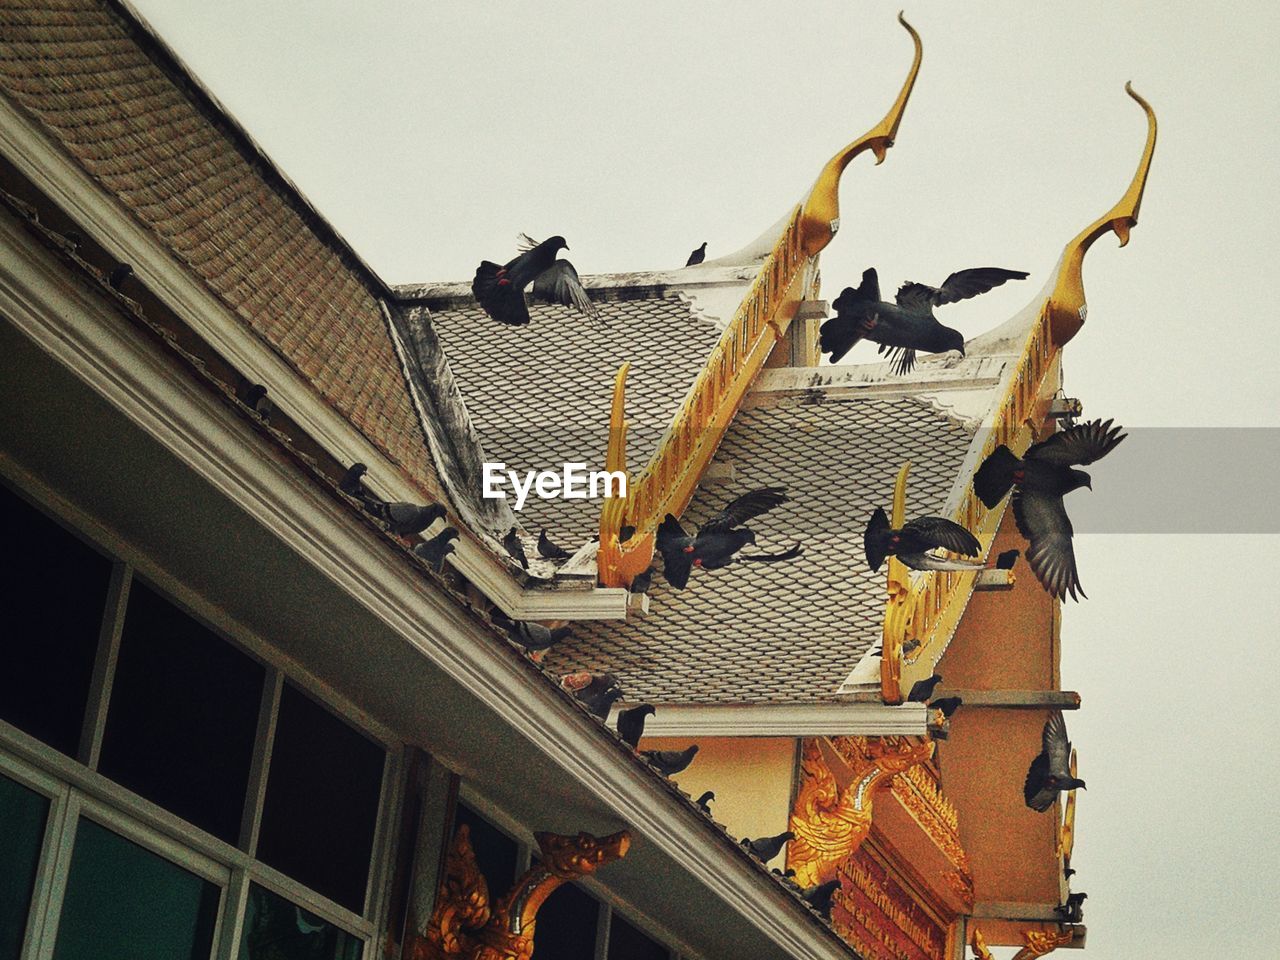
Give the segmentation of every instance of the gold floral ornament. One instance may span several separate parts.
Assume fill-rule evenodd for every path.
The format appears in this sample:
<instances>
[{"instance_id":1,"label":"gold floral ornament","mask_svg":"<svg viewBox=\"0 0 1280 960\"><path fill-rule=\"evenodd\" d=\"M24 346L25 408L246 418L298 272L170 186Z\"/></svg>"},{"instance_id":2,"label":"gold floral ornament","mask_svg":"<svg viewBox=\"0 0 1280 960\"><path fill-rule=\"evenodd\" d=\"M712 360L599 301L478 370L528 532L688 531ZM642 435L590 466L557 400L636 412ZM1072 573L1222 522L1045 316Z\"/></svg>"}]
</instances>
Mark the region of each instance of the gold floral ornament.
<instances>
[{"instance_id":1,"label":"gold floral ornament","mask_svg":"<svg viewBox=\"0 0 1280 960\"><path fill-rule=\"evenodd\" d=\"M1047 955L1060 947L1070 944L1075 939L1076 933L1072 928L1062 931L1041 931L1037 930L1027 931L1024 935L1026 945L1014 956L1013 960L1029 960Z\"/></svg>"},{"instance_id":2,"label":"gold floral ornament","mask_svg":"<svg viewBox=\"0 0 1280 960\"><path fill-rule=\"evenodd\" d=\"M971 941L971 945L974 955L974 960L996 960L987 945L984 937L980 930L975 927Z\"/></svg>"}]
</instances>

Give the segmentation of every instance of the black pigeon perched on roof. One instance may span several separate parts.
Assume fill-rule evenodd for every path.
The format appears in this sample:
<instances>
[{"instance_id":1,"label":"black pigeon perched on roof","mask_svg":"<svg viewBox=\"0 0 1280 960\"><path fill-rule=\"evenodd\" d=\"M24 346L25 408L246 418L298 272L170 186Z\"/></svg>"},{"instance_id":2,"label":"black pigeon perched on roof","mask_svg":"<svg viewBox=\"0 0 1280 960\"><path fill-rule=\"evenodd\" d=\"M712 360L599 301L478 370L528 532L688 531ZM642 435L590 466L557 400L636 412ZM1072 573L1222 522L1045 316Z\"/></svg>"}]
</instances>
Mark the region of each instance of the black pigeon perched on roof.
<instances>
[{"instance_id":1,"label":"black pigeon perched on roof","mask_svg":"<svg viewBox=\"0 0 1280 960\"><path fill-rule=\"evenodd\" d=\"M701 246L690 253L685 266L691 266L703 263L705 259L707 243L704 241Z\"/></svg>"},{"instance_id":2,"label":"black pigeon perched on roof","mask_svg":"<svg viewBox=\"0 0 1280 960\"><path fill-rule=\"evenodd\" d=\"M830 920L831 911L835 892L840 889L842 882L840 878L836 878L829 881L802 890L800 895L809 905L825 919Z\"/></svg>"},{"instance_id":3,"label":"black pigeon perched on roof","mask_svg":"<svg viewBox=\"0 0 1280 960\"><path fill-rule=\"evenodd\" d=\"M238 399L257 414L265 422L269 422L274 406L268 396L268 389L264 384L250 382L246 379L242 381L236 392Z\"/></svg>"},{"instance_id":4,"label":"black pigeon perched on roof","mask_svg":"<svg viewBox=\"0 0 1280 960\"><path fill-rule=\"evenodd\" d=\"M366 496L364 501L369 513L387 524L390 532L398 536L407 536L423 532L437 520L446 517L446 510L442 505L433 503L419 505L407 502L389 502Z\"/></svg>"},{"instance_id":5,"label":"black pigeon perched on roof","mask_svg":"<svg viewBox=\"0 0 1280 960\"><path fill-rule=\"evenodd\" d=\"M995 568L1002 570L1012 570L1021 552L1019 549L1010 549L999 554L995 563Z\"/></svg>"},{"instance_id":6,"label":"black pigeon perched on roof","mask_svg":"<svg viewBox=\"0 0 1280 960\"><path fill-rule=\"evenodd\" d=\"M913 684L907 698L907 702L927 702L932 696L935 689L942 679L941 674L934 674L930 677L920 680Z\"/></svg>"},{"instance_id":7,"label":"black pigeon perched on roof","mask_svg":"<svg viewBox=\"0 0 1280 960\"><path fill-rule=\"evenodd\" d=\"M343 493L358 499L364 499L371 496L363 484L363 477L367 472L367 467L364 463L356 462L349 467L339 482L339 488Z\"/></svg>"},{"instance_id":8,"label":"black pigeon perched on roof","mask_svg":"<svg viewBox=\"0 0 1280 960\"><path fill-rule=\"evenodd\" d=\"M529 651L538 651L547 649L571 635L571 628L567 626L551 628L535 621L514 621L499 609L495 607L491 611L491 618L495 624L504 630L511 641Z\"/></svg>"},{"instance_id":9,"label":"black pigeon perched on roof","mask_svg":"<svg viewBox=\"0 0 1280 960\"><path fill-rule=\"evenodd\" d=\"M823 353L831 353L831 362L838 362L859 340L866 339L879 344L879 353L888 355L896 374L904 374L913 370L917 351L936 353L955 350L964 355L964 338L960 331L941 325L933 315L933 307L971 298L1013 279L1025 279L1027 272L990 267L964 270L951 274L939 288L915 282L904 283L897 292L894 305L881 300L877 273L873 267L865 271L859 288L846 288L833 304L836 315L823 324L820 331L820 345Z\"/></svg>"},{"instance_id":10,"label":"black pigeon perched on roof","mask_svg":"<svg viewBox=\"0 0 1280 960\"><path fill-rule=\"evenodd\" d=\"M981 568L982 564L941 558L929 551L942 549L967 556L977 556L981 550L980 542L965 528L946 518L930 516L916 518L905 523L901 529L893 529L883 508L876 507L864 531L864 550L868 565L874 571L878 571L886 556L895 556L908 567L918 570L957 570Z\"/></svg>"},{"instance_id":11,"label":"black pigeon perched on roof","mask_svg":"<svg viewBox=\"0 0 1280 960\"><path fill-rule=\"evenodd\" d=\"M600 315L582 285L576 270L569 261L556 259L558 251L569 247L562 236L554 236L542 242L535 241L521 233L519 240L522 253L504 265L482 260L471 286L475 298L489 316L507 325L523 325L531 322L523 289L533 283L532 295L537 299L569 306L598 320Z\"/></svg>"},{"instance_id":12,"label":"black pigeon perched on roof","mask_svg":"<svg viewBox=\"0 0 1280 960\"><path fill-rule=\"evenodd\" d=\"M632 581L629 590L632 593L646 593L650 588L652 582L653 568L649 567L636 576Z\"/></svg>"},{"instance_id":13,"label":"black pigeon perched on roof","mask_svg":"<svg viewBox=\"0 0 1280 960\"><path fill-rule=\"evenodd\" d=\"M610 673L579 672L564 675L561 679L561 687L570 692L594 715L603 719L607 717L613 703L624 694L618 678Z\"/></svg>"},{"instance_id":14,"label":"black pigeon perched on roof","mask_svg":"<svg viewBox=\"0 0 1280 960\"><path fill-rule=\"evenodd\" d=\"M1070 894L1062 905L1055 907L1055 911L1062 919L1062 923L1073 924L1083 923L1083 902L1087 897L1087 893L1082 892Z\"/></svg>"},{"instance_id":15,"label":"black pigeon perched on roof","mask_svg":"<svg viewBox=\"0 0 1280 960\"><path fill-rule=\"evenodd\" d=\"M1073 529L1063 502L1064 495L1080 487L1092 487L1089 474L1072 466L1090 464L1106 455L1127 436L1111 421L1096 420L1071 427L1031 446L1020 460L1004 445L997 446L974 474L974 491L988 508L994 508L1010 489L1014 488L1012 505L1018 529L1029 542L1027 558L1034 574L1049 593L1062 601L1069 594L1074 600L1085 595L1080 585L1072 543Z\"/></svg>"},{"instance_id":16,"label":"black pigeon perched on roof","mask_svg":"<svg viewBox=\"0 0 1280 960\"><path fill-rule=\"evenodd\" d=\"M962 697L957 696L940 698L929 703L929 708L940 710L945 718L950 718L963 703Z\"/></svg>"},{"instance_id":17,"label":"black pigeon perched on roof","mask_svg":"<svg viewBox=\"0 0 1280 960\"><path fill-rule=\"evenodd\" d=\"M787 842L796 838L790 830L776 836L754 839L741 839L740 844L748 850L751 854L766 864L779 854Z\"/></svg>"},{"instance_id":18,"label":"black pigeon perched on roof","mask_svg":"<svg viewBox=\"0 0 1280 960\"><path fill-rule=\"evenodd\" d=\"M453 541L459 538L460 534L458 529L452 526L447 526L435 536L428 540L420 542L412 547L413 553L430 563L437 573L442 572L445 558L456 550Z\"/></svg>"},{"instance_id":19,"label":"black pigeon perched on roof","mask_svg":"<svg viewBox=\"0 0 1280 960\"><path fill-rule=\"evenodd\" d=\"M711 816L710 803L715 800L715 792L707 790L694 801L696 806L705 814Z\"/></svg>"},{"instance_id":20,"label":"black pigeon perched on roof","mask_svg":"<svg viewBox=\"0 0 1280 960\"><path fill-rule=\"evenodd\" d=\"M656 712L656 708L651 704L641 704L637 706L621 711L618 715L616 722L617 731L624 741L635 750L642 737L646 718Z\"/></svg>"},{"instance_id":21,"label":"black pigeon perched on roof","mask_svg":"<svg viewBox=\"0 0 1280 960\"><path fill-rule=\"evenodd\" d=\"M1042 751L1031 763L1024 785L1024 798L1027 806L1038 812L1046 812L1052 804L1060 791L1085 787L1085 782L1071 776L1070 769L1071 746L1061 711L1054 710L1042 730Z\"/></svg>"},{"instance_id":22,"label":"black pigeon perched on roof","mask_svg":"<svg viewBox=\"0 0 1280 960\"><path fill-rule=\"evenodd\" d=\"M120 263L114 268L110 272L108 276L108 283L115 291L120 291L128 278L132 276L134 272L132 267L127 263Z\"/></svg>"},{"instance_id":23,"label":"black pigeon perched on roof","mask_svg":"<svg viewBox=\"0 0 1280 960\"><path fill-rule=\"evenodd\" d=\"M570 553L549 539L545 528L543 528L540 533L539 539L537 545L537 549L540 556L546 559L555 560L562 560L570 558Z\"/></svg>"},{"instance_id":24,"label":"black pigeon perched on roof","mask_svg":"<svg viewBox=\"0 0 1280 960\"><path fill-rule=\"evenodd\" d=\"M664 576L674 588L683 589L687 584L692 568L717 569L730 565L743 547L756 542L754 532L741 525L786 501L785 488L771 487L754 490L739 497L701 525L695 536L688 536L674 515L667 514L657 531L657 548L664 558ZM736 559L769 562L791 559L799 555L801 546L797 545L780 555L742 555Z\"/></svg>"},{"instance_id":25,"label":"black pigeon perched on roof","mask_svg":"<svg viewBox=\"0 0 1280 960\"><path fill-rule=\"evenodd\" d=\"M641 751L642 755L665 776L669 777L681 772L689 766L699 749L698 745L694 744L682 751L671 750L667 751L651 750Z\"/></svg>"},{"instance_id":26,"label":"black pigeon perched on roof","mask_svg":"<svg viewBox=\"0 0 1280 960\"><path fill-rule=\"evenodd\" d=\"M513 526L504 536L502 543L507 552L517 561L524 570L528 570L528 561L517 528Z\"/></svg>"}]
</instances>

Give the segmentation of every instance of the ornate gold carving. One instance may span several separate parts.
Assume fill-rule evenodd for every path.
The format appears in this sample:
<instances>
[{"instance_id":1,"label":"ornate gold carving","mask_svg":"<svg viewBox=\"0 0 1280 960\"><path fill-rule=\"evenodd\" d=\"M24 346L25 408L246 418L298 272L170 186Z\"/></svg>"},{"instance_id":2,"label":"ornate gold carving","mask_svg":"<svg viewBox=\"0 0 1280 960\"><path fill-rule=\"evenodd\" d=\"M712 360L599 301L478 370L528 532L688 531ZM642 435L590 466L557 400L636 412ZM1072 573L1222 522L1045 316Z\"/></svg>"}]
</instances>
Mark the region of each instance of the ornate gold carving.
<instances>
[{"instance_id":1,"label":"ornate gold carving","mask_svg":"<svg viewBox=\"0 0 1280 960\"><path fill-rule=\"evenodd\" d=\"M490 911L487 886L477 867L466 824L459 828L446 860L445 875L438 894L433 915L423 937L416 940L410 950L411 960L530 960L533 951L537 911L549 895L563 883L594 873L599 867L625 856L631 840L627 830L602 838L583 833L573 837L541 832L535 835L542 857L526 872Z\"/></svg>"},{"instance_id":2,"label":"ornate gold carving","mask_svg":"<svg viewBox=\"0 0 1280 960\"><path fill-rule=\"evenodd\" d=\"M897 957L940 957L945 946L946 933L929 918L901 887L897 886L886 872L878 876L855 858L841 865L840 874L847 887L856 893L844 900L851 904L849 912L863 929L872 934ZM874 908L875 913L870 912L867 907ZM880 955L878 950L869 955ZM854 932L841 930L842 934Z\"/></svg>"},{"instance_id":3,"label":"ornate gold carving","mask_svg":"<svg viewBox=\"0 0 1280 960\"><path fill-rule=\"evenodd\" d=\"M1057 931L1045 931L1035 930L1027 931L1024 935L1026 945L1014 956L1013 960L1031 960L1051 953L1059 947L1068 945L1075 939L1076 931L1071 929Z\"/></svg>"},{"instance_id":4,"label":"ornate gold carving","mask_svg":"<svg viewBox=\"0 0 1280 960\"><path fill-rule=\"evenodd\" d=\"M829 741L810 739L804 741L801 762L803 781L794 806L789 828L796 836L788 845L788 865L796 870L796 881L804 887L832 880L838 866L858 848L869 833L872 820L872 797L876 788L886 784L895 775L932 756L934 747L932 741L917 741L906 738L840 738L857 742L857 758L847 764ZM824 754L824 742L837 766L844 767L840 782Z\"/></svg>"},{"instance_id":5,"label":"ornate gold carving","mask_svg":"<svg viewBox=\"0 0 1280 960\"><path fill-rule=\"evenodd\" d=\"M975 960L996 960L987 945L984 937L980 930L974 927L971 943Z\"/></svg>"}]
</instances>

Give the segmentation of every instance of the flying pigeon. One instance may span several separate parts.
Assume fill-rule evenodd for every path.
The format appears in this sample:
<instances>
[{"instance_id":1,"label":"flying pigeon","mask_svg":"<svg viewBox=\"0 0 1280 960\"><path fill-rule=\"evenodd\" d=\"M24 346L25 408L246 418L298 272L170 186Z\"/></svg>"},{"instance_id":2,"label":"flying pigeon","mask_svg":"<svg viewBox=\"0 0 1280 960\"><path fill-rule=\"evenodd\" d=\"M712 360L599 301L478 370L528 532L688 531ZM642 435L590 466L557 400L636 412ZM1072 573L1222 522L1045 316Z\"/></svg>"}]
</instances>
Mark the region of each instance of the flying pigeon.
<instances>
[{"instance_id":1,"label":"flying pigeon","mask_svg":"<svg viewBox=\"0 0 1280 960\"><path fill-rule=\"evenodd\" d=\"M624 710L619 713L616 721L617 731L624 741L634 749L636 749L642 736L646 718L656 712L656 708L650 704L642 704L635 707Z\"/></svg>"},{"instance_id":2,"label":"flying pigeon","mask_svg":"<svg viewBox=\"0 0 1280 960\"><path fill-rule=\"evenodd\" d=\"M730 565L743 546L756 543L753 531L741 525L786 501L785 488L772 487L754 490L736 499L700 526L696 536L688 536L676 518L668 513L657 530L657 548L664 558L664 576L674 588L683 589L687 584L691 570L695 565L706 569L718 569ZM776 555L742 555L742 560L771 562L795 558L801 551L797 543L791 550Z\"/></svg>"},{"instance_id":3,"label":"flying pigeon","mask_svg":"<svg viewBox=\"0 0 1280 960\"><path fill-rule=\"evenodd\" d=\"M698 745L694 744L682 751L669 751L647 750L640 753L665 776L669 777L681 772L689 766L699 749Z\"/></svg>"},{"instance_id":4,"label":"flying pigeon","mask_svg":"<svg viewBox=\"0 0 1280 960\"><path fill-rule=\"evenodd\" d=\"M895 373L901 375L913 370L917 351L936 353L955 350L964 356L964 338L960 331L941 325L933 315L933 307L966 299L986 292L1010 280L1027 278L1026 272L990 267L964 270L951 274L939 288L915 282L904 283L897 292L895 305L881 300L877 274L874 267L864 271L859 288L846 288L833 304L837 315L825 321L819 333L822 353L831 353L831 362L838 362L859 340L866 339L879 344L879 353L888 355Z\"/></svg>"},{"instance_id":5,"label":"flying pigeon","mask_svg":"<svg viewBox=\"0 0 1280 960\"><path fill-rule=\"evenodd\" d=\"M707 816L711 816L710 803L715 800L715 793L712 791L706 791L696 799L695 804Z\"/></svg>"},{"instance_id":6,"label":"flying pigeon","mask_svg":"<svg viewBox=\"0 0 1280 960\"><path fill-rule=\"evenodd\" d=\"M539 555L545 559L556 560L562 560L570 558L570 553L549 539L545 527L540 532L537 548Z\"/></svg>"},{"instance_id":7,"label":"flying pigeon","mask_svg":"<svg viewBox=\"0 0 1280 960\"><path fill-rule=\"evenodd\" d=\"M980 542L965 528L947 518L928 516L907 521L900 530L892 528L885 511L877 506L864 530L864 547L867 563L874 572L879 570L886 556L897 556L902 563L915 570L960 570L981 568L983 564L941 558L929 551L941 549L967 556L977 556L981 550Z\"/></svg>"},{"instance_id":8,"label":"flying pigeon","mask_svg":"<svg viewBox=\"0 0 1280 960\"><path fill-rule=\"evenodd\" d=\"M541 242L534 241L525 234L520 234L519 241L522 252L517 257L502 266L486 260L477 269L472 288L476 300L490 317L508 325L525 325L531 321L523 290L531 283L534 298L571 307L598 320L600 314L582 286L576 270L569 261L557 259L557 251L569 248L563 237L555 236Z\"/></svg>"},{"instance_id":9,"label":"flying pigeon","mask_svg":"<svg viewBox=\"0 0 1280 960\"><path fill-rule=\"evenodd\" d=\"M460 536L459 530L452 526L447 526L435 536L428 540L420 542L413 547L413 553L430 563L438 574L443 570L444 561L447 556L455 551L454 541Z\"/></svg>"},{"instance_id":10,"label":"flying pigeon","mask_svg":"<svg viewBox=\"0 0 1280 960\"><path fill-rule=\"evenodd\" d=\"M1087 893L1082 892L1070 894L1062 905L1055 907L1055 911L1062 919L1062 923L1073 924L1079 924L1083 922L1083 902L1087 897Z\"/></svg>"},{"instance_id":11,"label":"flying pigeon","mask_svg":"<svg viewBox=\"0 0 1280 960\"><path fill-rule=\"evenodd\" d=\"M1062 601L1069 594L1074 600L1086 596L1080 586L1072 543L1073 530L1063 502L1064 495L1080 487L1092 487L1089 473L1073 468L1073 464L1087 465L1105 456L1128 435L1111 421L1095 420L1071 427L1031 446L1020 460L1004 445L997 446L974 474L974 491L988 508L994 508L1011 488L1015 488L1012 504L1018 529L1029 542L1027 559L1034 574L1049 593Z\"/></svg>"},{"instance_id":12,"label":"flying pigeon","mask_svg":"<svg viewBox=\"0 0 1280 960\"><path fill-rule=\"evenodd\" d=\"M504 630L511 641L529 651L545 650L571 635L571 628L567 626L549 628L542 624L534 621L513 621L496 607L491 610L491 618L495 624Z\"/></svg>"},{"instance_id":13,"label":"flying pigeon","mask_svg":"<svg viewBox=\"0 0 1280 960\"><path fill-rule=\"evenodd\" d=\"M502 543L507 552L517 561L524 570L528 570L528 561L517 528L513 526L504 536Z\"/></svg>"},{"instance_id":14,"label":"flying pigeon","mask_svg":"<svg viewBox=\"0 0 1280 960\"><path fill-rule=\"evenodd\" d=\"M1042 730L1042 751L1031 763L1024 785L1024 796L1027 807L1039 812L1046 812L1052 804L1060 791L1085 787L1085 782L1070 776L1071 745L1068 739L1064 720L1061 711L1054 710Z\"/></svg>"},{"instance_id":15,"label":"flying pigeon","mask_svg":"<svg viewBox=\"0 0 1280 960\"><path fill-rule=\"evenodd\" d=\"M753 839L741 839L740 844L761 861L767 863L777 856L782 850L785 843L796 838L793 832L787 831L776 836Z\"/></svg>"},{"instance_id":16,"label":"flying pigeon","mask_svg":"<svg viewBox=\"0 0 1280 960\"><path fill-rule=\"evenodd\" d=\"M941 674L933 674L931 677L917 681L910 690L907 698L907 702L927 702L932 696L935 689L942 679Z\"/></svg>"},{"instance_id":17,"label":"flying pigeon","mask_svg":"<svg viewBox=\"0 0 1280 960\"><path fill-rule=\"evenodd\" d=\"M840 889L842 882L840 878L836 878L829 881L802 890L800 895L809 905L825 919L829 921L835 893Z\"/></svg>"},{"instance_id":18,"label":"flying pigeon","mask_svg":"<svg viewBox=\"0 0 1280 960\"><path fill-rule=\"evenodd\" d=\"M628 591L635 594L646 593L650 588L652 580L653 568L649 567L636 576L632 581Z\"/></svg>"},{"instance_id":19,"label":"flying pigeon","mask_svg":"<svg viewBox=\"0 0 1280 960\"><path fill-rule=\"evenodd\" d=\"M564 675L561 679L561 687L570 692L594 715L603 719L607 718L611 705L624 694L617 678L612 673L601 673L579 672Z\"/></svg>"},{"instance_id":20,"label":"flying pigeon","mask_svg":"<svg viewBox=\"0 0 1280 960\"><path fill-rule=\"evenodd\" d=\"M707 243L704 241L701 246L690 253L685 266L691 266L703 263L705 259Z\"/></svg>"}]
</instances>

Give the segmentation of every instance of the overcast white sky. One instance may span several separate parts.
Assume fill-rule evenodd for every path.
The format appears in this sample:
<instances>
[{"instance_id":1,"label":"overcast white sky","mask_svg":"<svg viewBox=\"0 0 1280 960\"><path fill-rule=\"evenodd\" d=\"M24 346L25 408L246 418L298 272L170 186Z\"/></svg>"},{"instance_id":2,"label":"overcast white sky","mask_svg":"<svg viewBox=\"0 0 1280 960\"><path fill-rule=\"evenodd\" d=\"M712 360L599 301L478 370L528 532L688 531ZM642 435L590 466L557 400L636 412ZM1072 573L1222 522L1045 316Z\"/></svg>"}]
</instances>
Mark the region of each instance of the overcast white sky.
<instances>
[{"instance_id":1,"label":"overcast white sky","mask_svg":"<svg viewBox=\"0 0 1280 960\"><path fill-rule=\"evenodd\" d=\"M894 20L899 2L497 3L390 0L132 0L148 19L361 255L390 283L470 279L479 260L512 256L516 232L565 235L582 273L676 267L704 239L712 258L746 244L799 200L828 156L884 115L910 63L911 42ZM924 66L895 147L883 167L864 156L844 175L841 233L822 258L827 299L873 264L887 290L908 278L937 283L955 268L991 264L1032 271L1031 279L948 309L947 319L971 337L1012 314L1044 283L1065 241L1110 207L1127 186L1144 140L1144 115L1122 92L1126 79L1156 107L1161 134L1141 216L1127 249L1104 237L1085 261L1089 322L1065 353L1068 388L1092 416L1114 417L1129 427L1280 426L1274 294L1280 143L1274 100L1280 9L1273 3L927 3L906 9L925 42ZM1083 692L1084 708L1067 719L1090 789L1080 802L1075 888L1086 892L1091 959L1269 957L1280 936L1274 803L1280 789L1271 731L1278 645L1280 537L1085 535L1076 539L1081 575L1091 599L1066 611L1063 685ZM1276 530L1274 503L1233 506L1232 472L1280 469L1273 437L1265 451L1225 467L1205 509L1265 511ZM1152 467L1152 497L1199 466L1172 462ZM1109 497L1106 460L1093 468L1096 499Z\"/></svg>"}]
</instances>

